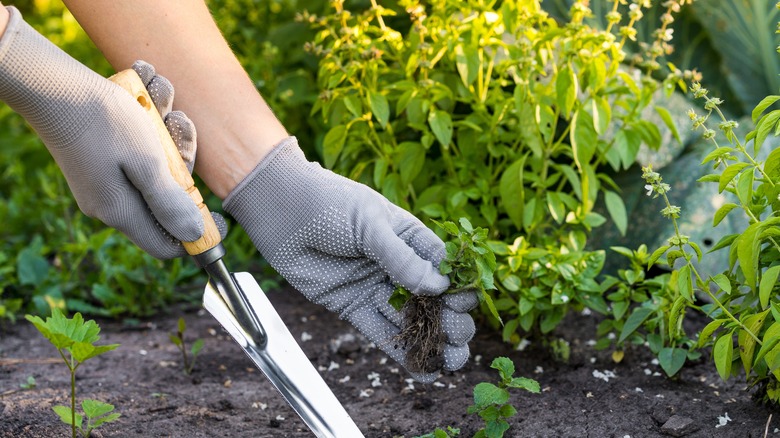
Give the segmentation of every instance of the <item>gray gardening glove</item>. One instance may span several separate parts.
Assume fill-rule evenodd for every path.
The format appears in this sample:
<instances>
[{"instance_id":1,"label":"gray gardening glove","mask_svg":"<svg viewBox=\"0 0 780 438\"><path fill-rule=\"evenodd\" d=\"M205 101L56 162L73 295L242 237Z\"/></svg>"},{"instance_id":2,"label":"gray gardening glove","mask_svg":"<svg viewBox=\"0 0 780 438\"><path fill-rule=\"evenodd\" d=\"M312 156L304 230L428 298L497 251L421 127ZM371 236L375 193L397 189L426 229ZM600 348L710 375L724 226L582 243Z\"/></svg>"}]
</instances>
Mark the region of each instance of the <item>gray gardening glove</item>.
<instances>
[{"instance_id":1,"label":"gray gardening glove","mask_svg":"<svg viewBox=\"0 0 780 438\"><path fill-rule=\"evenodd\" d=\"M141 248L158 258L170 258L183 255L184 251L178 241L195 241L203 234L203 221L195 204L170 176L161 145L151 119L126 91L92 71L59 49L24 22L18 10L9 6L10 20L0 40L0 99L21 115L36 130L61 169L80 208L86 215L97 218L124 233Z\"/></svg>"},{"instance_id":2,"label":"gray gardening glove","mask_svg":"<svg viewBox=\"0 0 780 438\"><path fill-rule=\"evenodd\" d=\"M266 260L291 284L313 302L324 306L352 324L393 359L404 365L405 351L393 339L403 325L402 314L387 303L397 283L416 295L439 295L449 287L449 280L436 270L445 253L443 242L417 219L366 186L347 179L306 160L294 137L289 137L276 146L242 182L225 199L223 206L244 228ZM469 355L468 342L475 334L475 325L468 312L478 304L476 293L467 292L445 296L441 322L447 339L444 349L444 370L457 370L465 364ZM411 375L420 382L429 383L437 377L437 373Z\"/></svg>"}]
</instances>

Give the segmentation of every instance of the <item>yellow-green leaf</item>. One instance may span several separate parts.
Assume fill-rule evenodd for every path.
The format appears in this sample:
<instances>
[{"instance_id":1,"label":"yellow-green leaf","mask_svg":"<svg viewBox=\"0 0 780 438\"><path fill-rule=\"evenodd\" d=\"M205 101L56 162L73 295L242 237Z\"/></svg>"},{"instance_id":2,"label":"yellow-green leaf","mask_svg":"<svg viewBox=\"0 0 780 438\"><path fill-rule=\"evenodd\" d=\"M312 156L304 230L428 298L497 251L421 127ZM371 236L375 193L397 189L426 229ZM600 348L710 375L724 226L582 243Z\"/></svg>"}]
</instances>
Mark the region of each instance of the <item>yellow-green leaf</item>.
<instances>
[{"instance_id":1,"label":"yellow-green leaf","mask_svg":"<svg viewBox=\"0 0 780 438\"><path fill-rule=\"evenodd\" d=\"M760 281L759 290L759 296L761 307L765 309L768 307L770 296L780 273L780 265L776 265L767 269L763 274Z\"/></svg>"}]
</instances>

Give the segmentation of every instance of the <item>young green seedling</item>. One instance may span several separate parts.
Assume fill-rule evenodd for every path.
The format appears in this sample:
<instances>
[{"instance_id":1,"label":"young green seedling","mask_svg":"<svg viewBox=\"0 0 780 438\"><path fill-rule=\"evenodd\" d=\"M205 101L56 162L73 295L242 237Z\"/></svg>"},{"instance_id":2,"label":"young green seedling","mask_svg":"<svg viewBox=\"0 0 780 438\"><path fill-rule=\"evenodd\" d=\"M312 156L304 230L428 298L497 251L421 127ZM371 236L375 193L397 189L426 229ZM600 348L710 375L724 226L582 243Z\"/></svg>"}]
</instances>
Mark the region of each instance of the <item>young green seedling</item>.
<instances>
[{"instance_id":1,"label":"young green seedling","mask_svg":"<svg viewBox=\"0 0 780 438\"><path fill-rule=\"evenodd\" d=\"M94 400L83 400L81 404L84 415L78 414L76 410L76 371L81 364L87 360L117 348L120 344L100 345L94 345L99 339L100 328L94 320L85 321L80 313L76 313L71 320L67 318L56 307L52 312L52 316L43 321L40 317L29 315L25 316L58 351L70 372L71 392L71 406L55 406L53 409L63 422L71 426L73 438L77 438L77 430L86 438L90 436L91 431L103 424L114 421L120 417L120 413L111 413L114 409L113 405ZM85 426L83 421L86 416L87 421Z\"/></svg>"},{"instance_id":2,"label":"young green seedling","mask_svg":"<svg viewBox=\"0 0 780 438\"><path fill-rule=\"evenodd\" d=\"M37 385L37 383L34 377L35 376L28 376L28 377L25 382L21 383L20 386L22 389L29 390L35 388Z\"/></svg>"},{"instance_id":3,"label":"young green seedling","mask_svg":"<svg viewBox=\"0 0 780 438\"><path fill-rule=\"evenodd\" d=\"M183 369L186 375L190 375L194 368L196 358L200 351L202 350L204 343L203 339L198 339L194 341L190 349L190 355L187 354L187 347L186 349L184 334L186 330L186 324L184 318L179 318L176 334L171 333L169 336L170 340L176 345L181 352L183 357Z\"/></svg>"},{"instance_id":4,"label":"young green seedling","mask_svg":"<svg viewBox=\"0 0 780 438\"><path fill-rule=\"evenodd\" d=\"M496 268L496 258L487 243L488 230L479 227L475 228L466 218L460 218L460 227L452 222L434 222L452 237L445 244L446 254L439 267L441 273L449 276L451 283L450 289L445 292L449 294L470 291L478 291L480 298L487 306L494 317L502 321L487 290L495 288L493 281L493 273ZM432 372L440 368L443 360L443 352L444 336L441 325L442 297L416 296L399 285L388 301L395 308L404 313L404 328L394 339L407 348L406 359L408 369L413 372Z\"/></svg>"},{"instance_id":5,"label":"young green seedling","mask_svg":"<svg viewBox=\"0 0 780 438\"><path fill-rule=\"evenodd\" d=\"M475 434L475 438L500 438L511 427L506 420L517 414L517 410L509 401L509 388L519 388L535 393L540 393L540 386L535 380L521 377L513 377L515 366L509 358L503 357L497 357L491 364L491 368L498 369L501 379L497 385L487 382L478 383L473 390L474 404L467 409L469 414L477 414L485 421L485 427L481 429Z\"/></svg>"}]
</instances>

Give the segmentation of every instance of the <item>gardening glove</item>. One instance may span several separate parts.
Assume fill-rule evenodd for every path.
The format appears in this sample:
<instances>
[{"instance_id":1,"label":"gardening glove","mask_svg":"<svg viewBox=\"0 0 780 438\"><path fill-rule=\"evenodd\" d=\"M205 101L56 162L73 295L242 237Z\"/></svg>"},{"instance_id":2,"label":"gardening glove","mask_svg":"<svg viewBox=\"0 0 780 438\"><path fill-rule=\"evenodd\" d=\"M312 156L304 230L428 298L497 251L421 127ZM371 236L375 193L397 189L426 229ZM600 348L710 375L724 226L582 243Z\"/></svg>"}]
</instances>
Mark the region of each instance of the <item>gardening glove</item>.
<instances>
[{"instance_id":1,"label":"gardening glove","mask_svg":"<svg viewBox=\"0 0 780 438\"><path fill-rule=\"evenodd\" d=\"M0 41L0 99L21 115L34 128L60 167L81 210L87 215L98 219L124 233L137 245L157 258L172 258L185 254L179 241L195 241L203 234L204 227L199 209L169 173L162 147L151 119L127 91L92 71L62 51L24 22L19 11L9 6L10 19Z\"/></svg>"},{"instance_id":2,"label":"gardening glove","mask_svg":"<svg viewBox=\"0 0 780 438\"><path fill-rule=\"evenodd\" d=\"M404 325L403 315L387 303L397 283L414 294L436 296L448 289L450 281L436 270L445 253L444 244L434 233L408 212L394 205L374 190L322 168L319 164L307 161L295 138L289 137L276 146L224 200L223 206L243 227L266 260L292 285L313 302L324 306L349 322L393 359L405 366L405 347L393 339ZM469 355L468 342L475 333L474 321L468 313L478 302L475 291L443 295L442 323L445 336L443 370L456 370L465 365ZM438 373L411 373L416 380L426 383L433 382Z\"/></svg>"}]
</instances>

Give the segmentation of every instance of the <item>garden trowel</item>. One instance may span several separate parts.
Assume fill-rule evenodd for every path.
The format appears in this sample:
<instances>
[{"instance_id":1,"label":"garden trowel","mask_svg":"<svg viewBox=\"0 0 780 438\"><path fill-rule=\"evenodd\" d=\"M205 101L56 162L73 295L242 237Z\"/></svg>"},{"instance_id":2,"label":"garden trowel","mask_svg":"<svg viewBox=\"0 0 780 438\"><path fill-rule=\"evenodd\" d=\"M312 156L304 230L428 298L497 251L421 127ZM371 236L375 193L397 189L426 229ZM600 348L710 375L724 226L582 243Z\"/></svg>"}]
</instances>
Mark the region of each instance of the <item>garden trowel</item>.
<instances>
[{"instance_id":1,"label":"garden trowel","mask_svg":"<svg viewBox=\"0 0 780 438\"><path fill-rule=\"evenodd\" d=\"M171 173L182 188L186 191L199 207L205 224L205 234L196 242L182 242L185 249L209 275L203 298L203 305L230 334L254 363L267 377L316 436L323 437L352 438L364 436L301 349L253 277L248 273L230 273L221 258L225 255L219 231L177 149L138 75L132 70L125 70L109 78L130 93L154 120L163 145Z\"/></svg>"}]
</instances>

